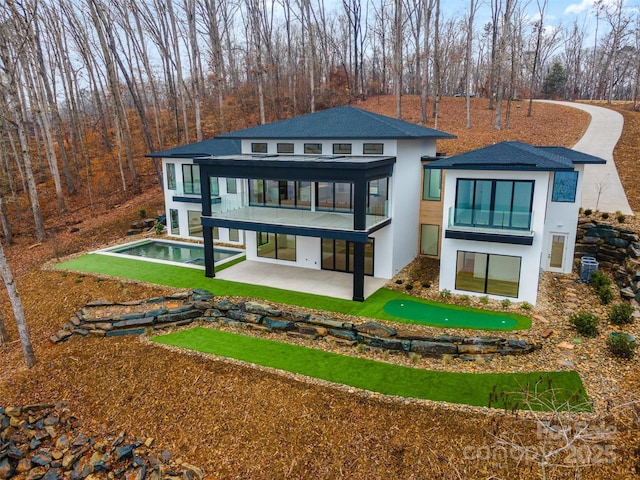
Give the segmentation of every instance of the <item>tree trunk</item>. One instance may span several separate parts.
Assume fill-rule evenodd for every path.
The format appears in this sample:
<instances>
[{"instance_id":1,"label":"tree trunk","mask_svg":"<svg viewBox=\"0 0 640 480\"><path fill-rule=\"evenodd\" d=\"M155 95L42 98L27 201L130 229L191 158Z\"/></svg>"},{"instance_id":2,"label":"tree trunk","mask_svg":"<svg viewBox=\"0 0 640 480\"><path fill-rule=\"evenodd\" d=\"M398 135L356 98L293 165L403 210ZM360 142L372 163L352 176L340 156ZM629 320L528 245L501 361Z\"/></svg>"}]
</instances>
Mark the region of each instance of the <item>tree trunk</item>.
<instances>
[{"instance_id":1,"label":"tree trunk","mask_svg":"<svg viewBox=\"0 0 640 480\"><path fill-rule=\"evenodd\" d=\"M27 326L24 313L19 295L11 271L4 253L2 245L0 243L0 273L3 279L12 307L24 356L25 362L28 368L34 367L36 361ZM4 325L0 320L0 336L6 337L6 330L2 336Z\"/></svg>"}]
</instances>

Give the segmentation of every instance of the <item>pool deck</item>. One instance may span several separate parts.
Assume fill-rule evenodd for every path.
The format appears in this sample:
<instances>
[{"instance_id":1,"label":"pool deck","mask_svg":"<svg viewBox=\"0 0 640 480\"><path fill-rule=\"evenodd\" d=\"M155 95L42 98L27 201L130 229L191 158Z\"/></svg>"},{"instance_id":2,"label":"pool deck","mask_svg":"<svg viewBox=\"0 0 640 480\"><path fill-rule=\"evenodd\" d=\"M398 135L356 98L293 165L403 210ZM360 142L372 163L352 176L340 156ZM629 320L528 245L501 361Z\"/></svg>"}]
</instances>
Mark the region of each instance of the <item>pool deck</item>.
<instances>
[{"instance_id":1,"label":"pool deck","mask_svg":"<svg viewBox=\"0 0 640 480\"><path fill-rule=\"evenodd\" d=\"M246 260L216 273L216 278L224 280L256 285L267 286L276 288L337 298L351 300L353 296L353 274L332 271L312 269L251 261ZM385 285L389 280L365 276L365 283L364 294L366 298Z\"/></svg>"}]
</instances>

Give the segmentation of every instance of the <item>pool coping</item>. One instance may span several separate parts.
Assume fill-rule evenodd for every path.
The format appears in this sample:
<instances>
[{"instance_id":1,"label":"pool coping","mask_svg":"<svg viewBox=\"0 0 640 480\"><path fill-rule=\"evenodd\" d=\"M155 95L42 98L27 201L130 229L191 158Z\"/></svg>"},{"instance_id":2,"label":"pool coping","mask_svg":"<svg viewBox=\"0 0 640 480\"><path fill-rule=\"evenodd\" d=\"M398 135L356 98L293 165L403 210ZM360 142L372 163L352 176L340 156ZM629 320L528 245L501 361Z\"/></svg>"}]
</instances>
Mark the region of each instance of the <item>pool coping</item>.
<instances>
[{"instance_id":1,"label":"pool coping","mask_svg":"<svg viewBox=\"0 0 640 480\"><path fill-rule=\"evenodd\" d=\"M196 246L204 248L204 244L193 242L187 242L162 238L160 239L147 238L134 240L126 243L111 246L90 252L89 253L120 258L131 259L153 263L177 266L204 271L206 267L183 262L178 262L141 256L129 255L112 251L112 250L130 247L140 244L155 242L160 243L171 244L190 247ZM238 259L245 254L245 250L237 248L224 246L225 250L237 251L237 254L215 263L217 267Z\"/></svg>"}]
</instances>

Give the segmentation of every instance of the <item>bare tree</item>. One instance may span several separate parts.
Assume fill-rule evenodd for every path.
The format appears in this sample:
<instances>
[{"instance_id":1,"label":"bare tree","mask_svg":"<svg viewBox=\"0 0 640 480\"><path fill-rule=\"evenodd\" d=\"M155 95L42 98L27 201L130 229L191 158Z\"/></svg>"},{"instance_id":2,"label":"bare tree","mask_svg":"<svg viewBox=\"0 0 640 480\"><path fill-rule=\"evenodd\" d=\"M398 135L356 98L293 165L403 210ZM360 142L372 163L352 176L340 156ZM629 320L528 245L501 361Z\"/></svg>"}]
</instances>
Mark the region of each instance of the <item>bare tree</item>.
<instances>
[{"instance_id":1,"label":"bare tree","mask_svg":"<svg viewBox=\"0 0 640 480\"><path fill-rule=\"evenodd\" d=\"M471 93L470 89L471 81L471 67L472 57L473 35L473 26L474 18L478 8L478 2L475 0L470 0L467 21L465 63L465 93L466 115L466 128L471 128L471 104L470 99Z\"/></svg>"},{"instance_id":2,"label":"bare tree","mask_svg":"<svg viewBox=\"0 0 640 480\"><path fill-rule=\"evenodd\" d=\"M26 365L30 368L35 365L36 361L27 326L21 300L16 287L13 276L4 253L2 245L0 243L0 272L7 291L14 315ZM0 346L2 343L2 338L6 338L6 332L3 321L0 318Z\"/></svg>"},{"instance_id":3,"label":"bare tree","mask_svg":"<svg viewBox=\"0 0 640 480\"><path fill-rule=\"evenodd\" d=\"M536 43L531 74L529 93L529 103L527 116L531 118L532 112L534 86L536 79L537 69L541 45L544 26L544 22L546 11L548 4L548 0L536 0L538 8L539 19L534 24L534 30L536 33Z\"/></svg>"}]
</instances>

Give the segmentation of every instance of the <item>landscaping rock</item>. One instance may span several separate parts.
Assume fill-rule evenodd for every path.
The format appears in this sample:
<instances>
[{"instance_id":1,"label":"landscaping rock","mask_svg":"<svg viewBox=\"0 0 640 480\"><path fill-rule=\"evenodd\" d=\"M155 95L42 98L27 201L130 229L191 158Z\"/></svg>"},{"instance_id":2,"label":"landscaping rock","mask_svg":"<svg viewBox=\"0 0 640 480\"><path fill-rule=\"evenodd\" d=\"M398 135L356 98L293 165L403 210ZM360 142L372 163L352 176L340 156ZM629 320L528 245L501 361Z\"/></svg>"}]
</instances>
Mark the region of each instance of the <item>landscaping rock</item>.
<instances>
[{"instance_id":1,"label":"landscaping rock","mask_svg":"<svg viewBox=\"0 0 640 480\"><path fill-rule=\"evenodd\" d=\"M357 326L355 328L358 332L378 337L386 338L391 337L397 335L397 331L392 328L387 326L380 323L371 321Z\"/></svg>"},{"instance_id":2,"label":"landscaping rock","mask_svg":"<svg viewBox=\"0 0 640 480\"><path fill-rule=\"evenodd\" d=\"M278 317L282 315L282 311L270 305L254 302L245 302L244 307L245 312L253 313L258 315L265 316Z\"/></svg>"},{"instance_id":3,"label":"landscaping rock","mask_svg":"<svg viewBox=\"0 0 640 480\"><path fill-rule=\"evenodd\" d=\"M250 313L244 311L238 310L230 310L226 312L226 317L235 320L252 323L256 324L261 323L263 317L261 315Z\"/></svg>"},{"instance_id":4,"label":"landscaping rock","mask_svg":"<svg viewBox=\"0 0 640 480\"><path fill-rule=\"evenodd\" d=\"M263 322L266 327L271 330L284 331L290 331L296 329L294 321L279 320L268 317L264 317Z\"/></svg>"}]
</instances>

